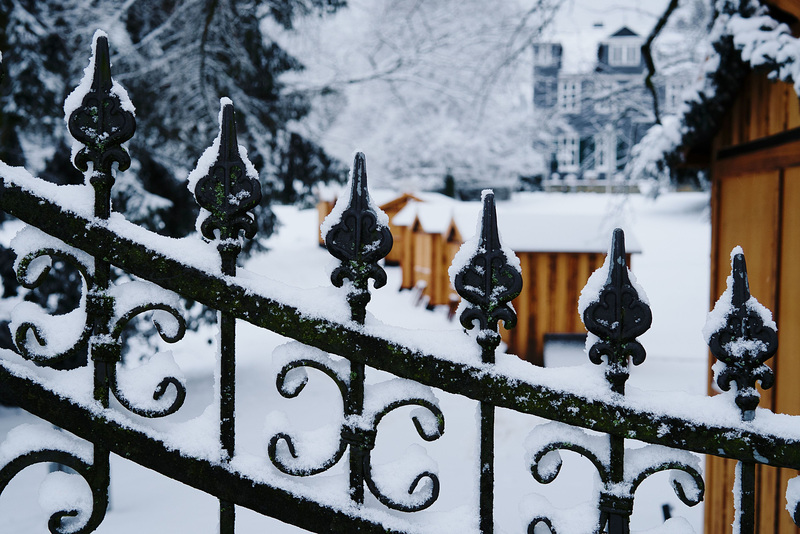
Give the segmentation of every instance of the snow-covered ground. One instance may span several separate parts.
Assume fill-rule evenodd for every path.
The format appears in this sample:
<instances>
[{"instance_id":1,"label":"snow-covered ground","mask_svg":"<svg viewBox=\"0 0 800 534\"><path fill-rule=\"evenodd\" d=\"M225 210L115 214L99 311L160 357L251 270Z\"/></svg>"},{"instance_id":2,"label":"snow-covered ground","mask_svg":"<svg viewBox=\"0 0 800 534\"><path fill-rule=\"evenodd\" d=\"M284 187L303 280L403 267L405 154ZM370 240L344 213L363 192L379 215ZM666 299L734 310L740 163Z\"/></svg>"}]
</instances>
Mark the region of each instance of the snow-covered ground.
<instances>
[{"instance_id":1,"label":"snow-covered ground","mask_svg":"<svg viewBox=\"0 0 800 534\"><path fill-rule=\"evenodd\" d=\"M706 387L706 349L700 333L708 308L709 241L708 198L704 193L665 194L653 201L639 196L528 194L515 200L549 212L591 212L607 214L610 220L634 232L643 252L632 259L633 271L647 293L653 312L653 328L640 339L649 353L643 365L633 369L627 388L704 394ZM296 426L311 430L341 415L340 395L332 380L312 372L307 388L295 399L283 399L275 390L271 353L287 339L239 322L237 365L237 449L263 455L267 446L262 431L266 414L275 410L285 411ZM97 533L175 532L216 533L217 500L113 455L111 462L111 509ZM536 483L524 462L523 440L539 419L498 409L496 425L496 520L498 532L524 532L519 505L526 495L536 492L546 496L555 506L567 508L589 500L593 494L594 466L577 455L565 452L562 472L549 486ZM476 403L437 391L447 424L443 438L423 446L438 463L441 492L438 502L425 512L425 524L434 532L455 532L472 513L458 513L456 522L452 510L474 510L476 501ZM333 259L317 245L317 211L278 206L275 210L283 225L270 242L271 250L249 260L244 268L299 287L326 286ZM211 402L214 349L208 341L215 333L211 330L192 334L170 348L189 379L186 406L158 426L195 417ZM428 311L416 305L412 293L398 291L401 273L398 267L387 267L388 285L374 294L367 311L383 323L427 330L459 329L457 321L449 322L444 310ZM46 532L47 516L38 504L38 486L46 472L45 466L33 466L14 479L0 499L0 532L19 533ZM666 472L647 479L638 489L632 527L637 531L653 529L663 523L662 504L671 505L673 516L684 516L697 533L702 531L702 505L687 509L672 492ZM421 444L405 410L388 414L380 426L373 462L377 464L400 457L409 446ZM237 509L237 532L290 533L299 530L243 509ZM17 424L35 419L17 409L0 407L0 437ZM343 465L317 477L343 476ZM370 383L385 378L380 372L367 370ZM368 496L367 506L383 507ZM503 218L503 203L498 204L498 218Z\"/></svg>"}]
</instances>

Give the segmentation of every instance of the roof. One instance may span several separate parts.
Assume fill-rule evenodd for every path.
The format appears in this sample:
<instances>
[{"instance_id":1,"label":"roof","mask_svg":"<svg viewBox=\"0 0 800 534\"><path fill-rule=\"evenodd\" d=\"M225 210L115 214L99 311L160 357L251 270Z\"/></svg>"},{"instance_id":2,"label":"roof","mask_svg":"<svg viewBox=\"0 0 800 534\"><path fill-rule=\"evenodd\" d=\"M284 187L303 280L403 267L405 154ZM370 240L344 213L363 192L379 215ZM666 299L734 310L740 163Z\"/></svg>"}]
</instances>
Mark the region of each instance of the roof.
<instances>
[{"instance_id":1,"label":"roof","mask_svg":"<svg viewBox=\"0 0 800 534\"><path fill-rule=\"evenodd\" d=\"M599 6L597 0L572 0L568 2L561 2L552 24L543 30L540 42L560 43L562 47L562 73L587 73L592 71L597 62L598 45L608 40L610 32L622 26L641 35L647 35L651 30L668 3L668 0L649 0L645 2L638 0L616 0L612 4Z\"/></svg>"},{"instance_id":2,"label":"roof","mask_svg":"<svg viewBox=\"0 0 800 534\"><path fill-rule=\"evenodd\" d=\"M610 36L611 38L616 37L622 37L633 36L638 37L639 35L630 29L626 26L624 26L616 32Z\"/></svg>"},{"instance_id":3,"label":"roof","mask_svg":"<svg viewBox=\"0 0 800 534\"><path fill-rule=\"evenodd\" d=\"M517 253L536 252L607 253L612 232L617 222L603 210L598 210L596 201L587 203L585 198L576 198L574 202L561 199L555 212L546 194L526 196L523 201L497 201L498 227L503 243ZM449 202L410 202L392 219L392 223L399 226L410 226L417 219L425 233L445 234L453 222L463 239L469 239L478 232L477 223L482 207L481 202L462 202L450 200ZM627 251L633 253L641 252L641 248L633 233L626 229ZM586 206L594 206L595 213Z\"/></svg>"}]
</instances>

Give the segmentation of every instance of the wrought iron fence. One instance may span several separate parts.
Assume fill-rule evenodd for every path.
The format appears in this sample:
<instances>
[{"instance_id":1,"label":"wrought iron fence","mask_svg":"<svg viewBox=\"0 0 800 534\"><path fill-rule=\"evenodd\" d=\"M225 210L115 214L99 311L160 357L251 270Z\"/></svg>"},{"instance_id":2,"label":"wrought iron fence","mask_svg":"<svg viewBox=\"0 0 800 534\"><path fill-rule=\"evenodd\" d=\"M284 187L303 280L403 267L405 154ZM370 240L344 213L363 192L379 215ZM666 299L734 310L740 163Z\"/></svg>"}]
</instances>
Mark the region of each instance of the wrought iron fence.
<instances>
[{"instance_id":1,"label":"wrought iron fence","mask_svg":"<svg viewBox=\"0 0 800 534\"><path fill-rule=\"evenodd\" d=\"M455 357L427 349L424 344L401 342L404 333L365 325L370 278L379 289L387 280L379 263L393 245L387 223L369 200L365 156L357 154L351 174L349 197L336 207L326 230L327 249L340 262L330 278L349 305L349 321L297 303L289 296L273 297L269 281L236 276L236 262L243 238L252 238L256 229L250 212L262 197L256 173L236 139L233 103L222 99L219 136L189 179L202 213L199 227L204 238L169 239L136 227L111 210L110 195L114 181L113 162L123 171L131 161L122 144L134 135L135 121L122 88L111 80L107 39L99 32L94 41L93 69L68 114L69 131L81 145L73 164L87 176L86 186L55 186L0 162L0 209L32 225L16 248L18 278L32 288L48 274L48 258L61 258L76 265L84 278L85 294L77 311L78 327L66 335L65 317L25 311L12 326L18 355L36 365L19 364L7 350L0 359L0 390L2 397L66 430L26 428L12 434L0 448L0 492L24 468L38 462L57 462L73 468L90 485L93 503L85 510L70 506L51 515L50 532L92 532L102 523L108 505L109 457L112 452L219 498L221 533L234 533L235 505L317 532L392 532L424 530L423 526L365 505L365 487L384 507L413 514L436 502L441 482L429 468L414 477L404 495L390 495L374 474L371 458L379 421L398 406L421 406L413 415L414 426L424 441L442 436L446 418L429 386L480 402L480 452L474 469L480 480L475 506L481 533L494 531L494 413L497 406L553 420L534 429L526 447L532 476L543 484L555 479L561 467L560 449L575 451L592 461L600 476L599 502L588 522L595 532L627 533L637 486L652 473L672 469L675 494L690 506L702 501L704 485L694 451L738 460L736 532L754 532L754 464L800 468L800 423L757 408L756 382L770 388L773 372L764 363L776 351L775 327L749 292L743 254L734 254L729 289L721 299L708 332L710 350L720 360L716 383L735 394L715 398L697 397L690 411L665 399L625 396L628 366L643 364L646 351L636 339L650 327L652 313L628 275L622 230L615 230L606 267L595 274L581 312L592 339L588 357L605 372L600 386L571 388L553 380L551 370L535 368L513 358L495 363L499 321L512 328L516 318L509 303L523 287L520 273L498 239L493 195L484 195L480 235L458 254L450 273L463 300L460 323L475 334L453 338ZM185 401L185 384L170 374L159 382L148 404L128 398L118 379L124 325L144 310L160 310L158 329L165 341L179 341L185 328L177 294L219 310L219 447L211 454L193 454L109 404L113 396L125 410L150 419L176 413ZM305 348L287 357L276 379L282 396L296 397L307 383L303 368L315 368L330 376L342 394L344 411L338 446L329 458L309 464L289 430L275 432L268 444L269 465L237 461L234 418L236 318L300 341ZM339 463L347 452L350 490L337 497L298 490L294 478L318 474ZM546 528L564 534L563 518L537 500L524 517L530 533ZM383 370L405 380L398 388L384 383L379 395L364 382L368 368ZM111 265L143 280L112 284ZM88 348L89 363L63 365L79 348ZM800 517L794 480L787 495L796 522ZM627 438L650 443L645 448L627 449ZM56 374L39 372L38 367L62 367Z\"/></svg>"}]
</instances>

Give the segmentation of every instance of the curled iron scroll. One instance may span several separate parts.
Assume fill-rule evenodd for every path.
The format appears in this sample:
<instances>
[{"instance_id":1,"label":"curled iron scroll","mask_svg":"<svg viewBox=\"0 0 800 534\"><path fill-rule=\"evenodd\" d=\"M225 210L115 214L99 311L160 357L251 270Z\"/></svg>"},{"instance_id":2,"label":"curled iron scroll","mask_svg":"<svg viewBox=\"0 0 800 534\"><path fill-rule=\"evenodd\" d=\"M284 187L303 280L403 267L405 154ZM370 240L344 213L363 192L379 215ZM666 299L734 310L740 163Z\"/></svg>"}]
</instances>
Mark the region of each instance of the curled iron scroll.
<instances>
[{"instance_id":1,"label":"curled iron scroll","mask_svg":"<svg viewBox=\"0 0 800 534\"><path fill-rule=\"evenodd\" d=\"M307 375L303 375L302 379L294 381L288 381L290 373L299 371L306 367L317 369L328 376L334 381L342 395L343 401L348 397L348 384L334 368L318 360L306 359L297 359L289 362L282 367L276 378L276 386L281 395L287 398L296 398L305 387L308 381ZM281 460L278 451L278 443L284 442L290 455L295 459L299 458L293 438L287 432L279 432L270 438L267 449L268 455L271 461L280 471L293 476L311 476L325 471L337 464L344 454L347 448L347 443L341 439L338 447L331 456L316 466L293 467Z\"/></svg>"},{"instance_id":2,"label":"curled iron scroll","mask_svg":"<svg viewBox=\"0 0 800 534\"><path fill-rule=\"evenodd\" d=\"M531 469L532 474L537 481L544 484L552 482L560 472L562 462L558 450L570 450L582 455L591 461L599 473L601 483L600 496L600 509L605 502L613 508L626 507L632 510L634 495L640 484L649 476L660 471L675 470L688 474L689 479L694 486L691 491L687 491L686 482L673 477L670 483L678 498L688 506L694 506L703 500L705 486L697 467L679 459L665 460L649 465L637 473L626 474L624 482L615 484L612 479L611 465L601 459L601 454L587 446L571 441L562 441L555 440L540 444L536 450L528 452L532 454ZM552 522L545 514L538 514L529 523L528 532L532 533L537 525L542 524L547 526L553 534L557 534ZM548 467L543 473L540 463L549 456L554 465ZM651 445L630 452L640 451L644 452L650 447L658 447ZM553 454L557 455L554 459Z\"/></svg>"},{"instance_id":3,"label":"curled iron scroll","mask_svg":"<svg viewBox=\"0 0 800 534\"><path fill-rule=\"evenodd\" d=\"M427 470L417 475L411 483L408 490L408 495L414 495L422 481L426 479L430 480L430 492L427 497L415 504L407 504L386 495L381 492L373 477L370 453L366 460L365 481L372 494L383 504L389 508L405 512L415 512L423 510L431 506L438 498L440 490L440 482L436 474ZM412 421L418 433L422 439L429 442L438 439L444 432L444 416L440 408L435 404L426 399L414 398L400 399L390 403L374 415L371 426L373 432L377 432L377 426L381 419L391 411L404 406L419 406L429 411L436 420L436 428L426 429L417 416L412 415Z\"/></svg>"},{"instance_id":4,"label":"curled iron scroll","mask_svg":"<svg viewBox=\"0 0 800 534\"><path fill-rule=\"evenodd\" d=\"M36 451L30 451L15 458L0 469L0 494L4 491L13 478L25 468L40 463L57 463L71 468L87 482L91 490L93 501L92 509L83 525L70 524L70 519L79 516L80 510L72 509L62 510L54 513L48 520L48 529L53 534L84 534L92 532L99 526L105 516L108 505L108 485L109 481L108 458L102 459L99 465L92 465L70 452L54 449L45 449Z\"/></svg>"},{"instance_id":5,"label":"curled iron scroll","mask_svg":"<svg viewBox=\"0 0 800 534\"><path fill-rule=\"evenodd\" d=\"M14 327L12 333L19 354L39 366L56 367L63 369L72 369L85 364L77 355L86 350L88 340L91 334L92 327L87 318L80 333L69 346L54 354L45 354L48 343L41 326L31 321L23 321ZM86 295L92 284L92 265L87 265L85 260L65 250L48 247L27 253L17 263L17 279L22 286L28 289L34 289L42 284L50 272L53 260L57 259L76 267L83 279L82 288L82 297L78 307L70 313L86 312ZM30 335L35 339L37 346L29 343ZM50 260L45 263L41 260ZM55 318L59 316L48 315Z\"/></svg>"},{"instance_id":6,"label":"curled iron scroll","mask_svg":"<svg viewBox=\"0 0 800 534\"><path fill-rule=\"evenodd\" d=\"M167 376L160 381L153 394L153 400L158 401L164 397L170 385L174 386L176 393L175 399L169 404L160 408L145 408L138 406L124 394L120 387L118 377L120 362L108 368L111 390L121 405L133 413L142 417L155 418L167 416L177 412L182 406L186 397L186 387L180 379L174 376ZM168 313L175 320L176 325L173 332L168 332L154 313L153 321L157 331L164 341L171 343L176 342L183 338L186 330L185 320L180 310L166 303L160 302L155 302L136 306L125 313L112 325L111 336L117 347L125 326L135 317L142 313L150 311L159 311Z\"/></svg>"}]
</instances>

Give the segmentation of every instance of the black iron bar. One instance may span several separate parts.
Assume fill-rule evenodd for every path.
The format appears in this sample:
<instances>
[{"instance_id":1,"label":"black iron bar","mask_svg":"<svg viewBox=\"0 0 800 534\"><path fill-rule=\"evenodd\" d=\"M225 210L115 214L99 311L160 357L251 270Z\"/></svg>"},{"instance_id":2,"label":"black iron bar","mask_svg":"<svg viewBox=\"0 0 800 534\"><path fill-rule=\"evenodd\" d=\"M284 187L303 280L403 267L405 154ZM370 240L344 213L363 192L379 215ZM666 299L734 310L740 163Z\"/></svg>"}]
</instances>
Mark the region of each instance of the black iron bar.
<instances>
[{"instance_id":1,"label":"black iron bar","mask_svg":"<svg viewBox=\"0 0 800 534\"><path fill-rule=\"evenodd\" d=\"M234 316L224 311L219 311L220 342L220 441L224 460L229 461L235 454L235 390L236 320ZM221 259L222 274L229 276L236 276L236 259L241 248L237 246L231 246L227 243L221 243L218 247ZM219 528L220 534L233 534L235 530L235 505L229 501L220 499Z\"/></svg>"},{"instance_id":2,"label":"black iron bar","mask_svg":"<svg viewBox=\"0 0 800 534\"><path fill-rule=\"evenodd\" d=\"M478 326L477 342L481 349L482 364L495 364L495 352L501 341L497 323L502 320L506 329L512 328L516 322L516 314L509 304L522 290L522 278L516 267L512 266L502 247L499 237L495 204L493 192L486 190L482 194L483 205L477 246L474 250L464 249L459 254L470 254L465 258L459 258L463 265L455 274L453 281L456 291L466 302L460 317L461 325L468 330ZM480 418L479 431L480 435L479 454L479 499L480 533L489 534L494 530L494 439L495 404L482 398L479 406Z\"/></svg>"},{"instance_id":3,"label":"black iron bar","mask_svg":"<svg viewBox=\"0 0 800 534\"><path fill-rule=\"evenodd\" d=\"M479 407L480 413L480 445L479 458L480 464L479 487L479 501L480 533L485 534L493 533L494 485L494 448L495 406L489 403L481 402Z\"/></svg>"},{"instance_id":4,"label":"black iron bar","mask_svg":"<svg viewBox=\"0 0 800 534\"><path fill-rule=\"evenodd\" d=\"M746 462L738 461L736 467L736 479L739 483L739 487L734 490L739 492L734 498L738 501L736 508L734 525L738 524L738 530L735 530L734 534L755 534L755 464L751 462Z\"/></svg>"}]
</instances>

